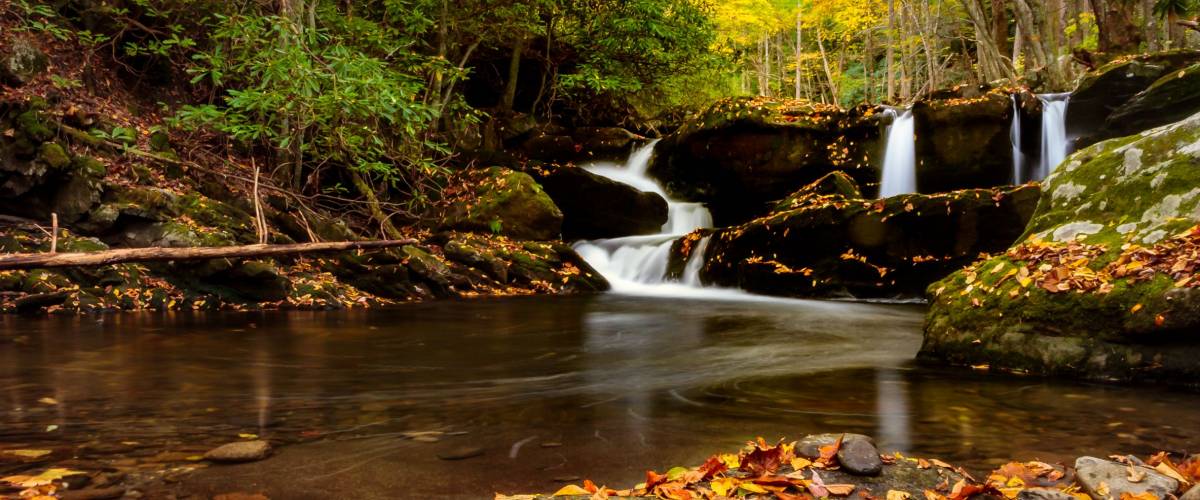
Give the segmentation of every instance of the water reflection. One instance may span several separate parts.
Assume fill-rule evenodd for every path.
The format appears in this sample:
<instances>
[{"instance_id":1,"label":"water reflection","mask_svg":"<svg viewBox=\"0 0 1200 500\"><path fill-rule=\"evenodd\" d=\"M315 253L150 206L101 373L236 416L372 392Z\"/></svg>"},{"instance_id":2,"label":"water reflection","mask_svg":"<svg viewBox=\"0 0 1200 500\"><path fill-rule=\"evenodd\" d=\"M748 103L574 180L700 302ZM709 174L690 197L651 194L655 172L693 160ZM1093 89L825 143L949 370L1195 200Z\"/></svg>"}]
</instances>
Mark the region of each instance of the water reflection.
<instances>
[{"instance_id":1,"label":"water reflection","mask_svg":"<svg viewBox=\"0 0 1200 500\"><path fill-rule=\"evenodd\" d=\"M282 443L332 439L319 453L326 472L404 458L404 474L438 474L454 466L435 459L437 447L463 441L492 450L471 469L481 477L463 493L543 490L548 476L586 474L617 484L634 484L647 468L700 462L712 451L735 448L746 439L834 431L859 432L876 436L883 447L955 460L982 470L1012 456L1066 461L1079 453L1152 452L1162 448L1197 448L1200 438L1185 430L1200 428L1200 396L1161 388L1125 388L919 369L909 363L920 345L920 307L798 301L735 303L601 296L578 298L442 302L371 311L203 315L175 314L32 319L0 316L0 448L59 448L106 466L151 460L162 451L191 453L251 432ZM467 433L436 443L413 443L398 433L415 429ZM0 462L0 473L23 466ZM310 474L283 470L284 477ZM299 486L312 478L291 477Z\"/></svg>"}]
</instances>

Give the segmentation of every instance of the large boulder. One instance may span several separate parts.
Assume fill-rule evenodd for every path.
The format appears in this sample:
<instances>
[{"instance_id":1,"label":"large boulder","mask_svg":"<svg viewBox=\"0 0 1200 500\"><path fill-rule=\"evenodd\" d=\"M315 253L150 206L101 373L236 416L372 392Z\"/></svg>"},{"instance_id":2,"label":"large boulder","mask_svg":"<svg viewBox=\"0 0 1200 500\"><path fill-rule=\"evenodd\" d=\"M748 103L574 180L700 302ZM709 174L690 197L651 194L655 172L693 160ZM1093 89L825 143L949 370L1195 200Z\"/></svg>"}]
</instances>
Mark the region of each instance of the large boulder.
<instances>
[{"instance_id":1,"label":"large boulder","mask_svg":"<svg viewBox=\"0 0 1200 500\"><path fill-rule=\"evenodd\" d=\"M973 98L920 101L913 108L914 125L916 130L917 188L924 193L935 193L963 189L992 187L1012 183L1012 145L1010 134L1013 112L1013 104L1009 93L998 90Z\"/></svg>"},{"instance_id":2,"label":"large boulder","mask_svg":"<svg viewBox=\"0 0 1200 500\"><path fill-rule=\"evenodd\" d=\"M1080 146L1089 145L1097 140L1086 138L1097 130L1113 112L1168 73L1175 72L1200 60L1200 51L1180 50L1123 57L1102 66L1084 76L1072 93L1066 117L1068 135L1072 137L1082 137Z\"/></svg>"},{"instance_id":3,"label":"large boulder","mask_svg":"<svg viewBox=\"0 0 1200 500\"><path fill-rule=\"evenodd\" d=\"M932 195L911 194L876 201L846 196L846 191L821 191L817 186L837 186L835 179L824 179L805 189L812 195L794 200L786 209L736 227L719 230L711 237L701 275L704 282L722 286L734 286L756 293L790 296L918 297L926 286L974 259L981 252L1006 249L1022 232L1038 201L1038 186L969 190Z\"/></svg>"},{"instance_id":4,"label":"large boulder","mask_svg":"<svg viewBox=\"0 0 1200 500\"><path fill-rule=\"evenodd\" d=\"M989 365L993 368L1104 379L1159 379L1194 384L1200 381L1200 337L1200 278L1197 274L1200 250L1200 183L1200 113L1177 123L1132 136L1099 143L1075 153L1048 178L1036 213L1023 239L1006 253L982 260L929 287L930 307L921 357L961 365Z\"/></svg>"},{"instance_id":5,"label":"large boulder","mask_svg":"<svg viewBox=\"0 0 1200 500\"><path fill-rule=\"evenodd\" d=\"M494 167L487 169L468 172L465 178L466 190L452 200L443 218L442 228L498 234L520 239L548 240L557 238L561 232L563 221L563 213L532 177L527 174L500 167Z\"/></svg>"},{"instance_id":6,"label":"large boulder","mask_svg":"<svg viewBox=\"0 0 1200 500\"><path fill-rule=\"evenodd\" d=\"M849 111L833 106L803 101L761 98L733 98L718 102L659 143L650 173L664 182L669 194L677 198L705 203L713 213L717 225L737 224L769 212L772 204L802 186L832 171L843 170L863 185L877 183L880 158L881 116L869 107Z\"/></svg>"},{"instance_id":7,"label":"large boulder","mask_svg":"<svg viewBox=\"0 0 1200 500\"><path fill-rule=\"evenodd\" d=\"M1169 73L1152 84L1113 112L1106 121L1100 136L1105 138L1125 136L1181 120L1200 110L1200 63Z\"/></svg>"},{"instance_id":8,"label":"large boulder","mask_svg":"<svg viewBox=\"0 0 1200 500\"><path fill-rule=\"evenodd\" d=\"M656 193L641 191L631 186L595 174L577 166L552 164L532 169L533 176L563 213L562 234L565 239L594 239L658 233L668 219L668 207L664 198Z\"/></svg>"}]
</instances>

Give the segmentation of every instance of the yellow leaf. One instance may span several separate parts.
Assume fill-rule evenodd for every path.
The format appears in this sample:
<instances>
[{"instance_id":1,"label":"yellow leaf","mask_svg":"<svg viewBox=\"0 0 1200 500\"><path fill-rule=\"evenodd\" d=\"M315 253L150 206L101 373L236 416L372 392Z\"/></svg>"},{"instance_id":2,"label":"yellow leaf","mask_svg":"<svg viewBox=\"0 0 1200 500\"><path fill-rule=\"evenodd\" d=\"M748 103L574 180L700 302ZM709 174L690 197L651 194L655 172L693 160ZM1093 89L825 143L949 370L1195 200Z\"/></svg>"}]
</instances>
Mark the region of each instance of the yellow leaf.
<instances>
[{"instance_id":1,"label":"yellow leaf","mask_svg":"<svg viewBox=\"0 0 1200 500\"><path fill-rule=\"evenodd\" d=\"M238 437L244 439L252 439L250 440L256 439L259 437L258 435L249 433L240 433L239 432Z\"/></svg>"},{"instance_id":2,"label":"yellow leaf","mask_svg":"<svg viewBox=\"0 0 1200 500\"><path fill-rule=\"evenodd\" d=\"M592 494L578 485L568 485L563 487L553 494L554 497L565 496L589 496Z\"/></svg>"},{"instance_id":3,"label":"yellow leaf","mask_svg":"<svg viewBox=\"0 0 1200 500\"><path fill-rule=\"evenodd\" d=\"M1186 485L1192 483L1188 479L1184 478L1179 472L1169 465L1165 463L1160 463L1154 468L1159 472L1172 478Z\"/></svg>"},{"instance_id":4,"label":"yellow leaf","mask_svg":"<svg viewBox=\"0 0 1200 500\"><path fill-rule=\"evenodd\" d=\"M886 500L908 500L911 496L911 494L903 491L895 490L889 490L886 497Z\"/></svg>"},{"instance_id":5,"label":"yellow leaf","mask_svg":"<svg viewBox=\"0 0 1200 500\"><path fill-rule=\"evenodd\" d=\"M1024 487L1007 487L1003 488L999 488L1000 492L1008 499L1016 499L1021 491L1023 491Z\"/></svg>"},{"instance_id":6,"label":"yellow leaf","mask_svg":"<svg viewBox=\"0 0 1200 500\"><path fill-rule=\"evenodd\" d=\"M739 483L739 488L748 492L760 494L766 494L769 492L767 490L756 484L752 483Z\"/></svg>"},{"instance_id":7,"label":"yellow leaf","mask_svg":"<svg viewBox=\"0 0 1200 500\"><path fill-rule=\"evenodd\" d=\"M824 486L831 495L844 496L849 495L855 490L855 485L851 484L828 484Z\"/></svg>"},{"instance_id":8,"label":"yellow leaf","mask_svg":"<svg viewBox=\"0 0 1200 500\"><path fill-rule=\"evenodd\" d=\"M793 469L797 470L797 471L808 467L812 465L812 463L810 460L800 457L796 457L789 462Z\"/></svg>"},{"instance_id":9,"label":"yellow leaf","mask_svg":"<svg viewBox=\"0 0 1200 500\"><path fill-rule=\"evenodd\" d=\"M741 459L737 454L722 454L719 459L730 469L737 469L740 465Z\"/></svg>"},{"instance_id":10,"label":"yellow leaf","mask_svg":"<svg viewBox=\"0 0 1200 500\"><path fill-rule=\"evenodd\" d=\"M730 477L725 477L713 480L710 484L711 489L719 496L729 496L730 493L736 489L739 483L737 479Z\"/></svg>"},{"instance_id":11,"label":"yellow leaf","mask_svg":"<svg viewBox=\"0 0 1200 500\"><path fill-rule=\"evenodd\" d=\"M38 458L50 454L51 450L44 450L23 449L19 450L7 450L3 453L25 458Z\"/></svg>"},{"instance_id":12,"label":"yellow leaf","mask_svg":"<svg viewBox=\"0 0 1200 500\"><path fill-rule=\"evenodd\" d=\"M60 403L55 399L50 397L44 397L40 399L39 398L38 402L49 405L56 405Z\"/></svg>"},{"instance_id":13,"label":"yellow leaf","mask_svg":"<svg viewBox=\"0 0 1200 500\"><path fill-rule=\"evenodd\" d=\"M6 482L22 488L31 488L50 484L54 481L73 475L85 474L84 472L60 468L52 468L35 476L21 475L11 476L0 478L0 482Z\"/></svg>"},{"instance_id":14,"label":"yellow leaf","mask_svg":"<svg viewBox=\"0 0 1200 500\"><path fill-rule=\"evenodd\" d=\"M1140 304L1135 304L1131 309L1131 313L1136 313L1142 309L1143 305L1139 303Z\"/></svg>"}]
</instances>

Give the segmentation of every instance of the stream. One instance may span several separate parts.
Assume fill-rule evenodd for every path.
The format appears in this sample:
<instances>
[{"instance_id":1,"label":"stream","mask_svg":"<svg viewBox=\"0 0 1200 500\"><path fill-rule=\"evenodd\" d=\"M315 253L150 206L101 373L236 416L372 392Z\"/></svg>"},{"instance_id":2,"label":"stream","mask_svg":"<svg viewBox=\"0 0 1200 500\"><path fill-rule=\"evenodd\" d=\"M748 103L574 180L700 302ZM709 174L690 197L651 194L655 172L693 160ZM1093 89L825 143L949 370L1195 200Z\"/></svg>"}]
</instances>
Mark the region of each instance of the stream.
<instances>
[{"instance_id":1,"label":"stream","mask_svg":"<svg viewBox=\"0 0 1200 500\"><path fill-rule=\"evenodd\" d=\"M108 315L35 318L0 316L0 450L49 449L48 462L132 472L200 467L193 457L214 446L253 434L282 446L274 457L254 464L212 467L170 479L166 489L211 494L232 491L265 491L273 498L489 497L493 492L546 492L585 476L605 484L629 486L643 479L646 469L698 464L712 452L733 450L754 436L798 438L808 433L842 431L874 434L882 449L933 456L983 471L1014 457L1069 461L1079 454L1138 453L1199 447L1200 395L1157 387L1132 388L922 368L910 362L919 348L923 306L784 300L689 300L608 294L594 296L433 302L366 311ZM0 458L0 474L26 470L30 464ZM457 461L440 459L465 450L484 454Z\"/></svg>"}]
</instances>

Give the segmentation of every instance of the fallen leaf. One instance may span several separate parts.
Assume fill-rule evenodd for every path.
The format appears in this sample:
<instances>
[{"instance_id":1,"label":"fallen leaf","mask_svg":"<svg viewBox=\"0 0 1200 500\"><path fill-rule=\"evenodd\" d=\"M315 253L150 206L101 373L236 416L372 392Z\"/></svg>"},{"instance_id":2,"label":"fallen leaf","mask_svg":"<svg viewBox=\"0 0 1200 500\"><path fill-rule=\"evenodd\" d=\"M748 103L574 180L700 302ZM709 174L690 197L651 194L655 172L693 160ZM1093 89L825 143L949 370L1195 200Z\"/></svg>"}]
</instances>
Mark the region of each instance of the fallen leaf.
<instances>
[{"instance_id":1,"label":"fallen leaf","mask_svg":"<svg viewBox=\"0 0 1200 500\"><path fill-rule=\"evenodd\" d=\"M50 484L55 480L59 480L65 477L74 475L85 474L84 472L60 468L51 468L35 476L23 475L17 475L0 478L0 482L5 482L23 488L30 488Z\"/></svg>"},{"instance_id":2,"label":"fallen leaf","mask_svg":"<svg viewBox=\"0 0 1200 500\"><path fill-rule=\"evenodd\" d=\"M592 493L577 485L567 485L555 492L552 496L556 497L563 496L590 496Z\"/></svg>"},{"instance_id":3,"label":"fallen leaf","mask_svg":"<svg viewBox=\"0 0 1200 500\"><path fill-rule=\"evenodd\" d=\"M911 494L907 492L896 490L889 490L886 496L886 500L908 500L911 496Z\"/></svg>"},{"instance_id":4,"label":"fallen leaf","mask_svg":"<svg viewBox=\"0 0 1200 500\"><path fill-rule=\"evenodd\" d=\"M47 397L43 397L38 400L38 402L49 405L58 405L59 403L55 398Z\"/></svg>"},{"instance_id":5,"label":"fallen leaf","mask_svg":"<svg viewBox=\"0 0 1200 500\"><path fill-rule=\"evenodd\" d=\"M1132 483L1139 483L1143 481L1146 476L1146 472L1137 468L1133 466L1127 466L1127 472L1128 476L1127 477L1128 481Z\"/></svg>"},{"instance_id":6,"label":"fallen leaf","mask_svg":"<svg viewBox=\"0 0 1200 500\"><path fill-rule=\"evenodd\" d=\"M18 450L7 450L3 453L25 458L38 458L50 454L50 450L21 449L20 449Z\"/></svg>"}]
</instances>

